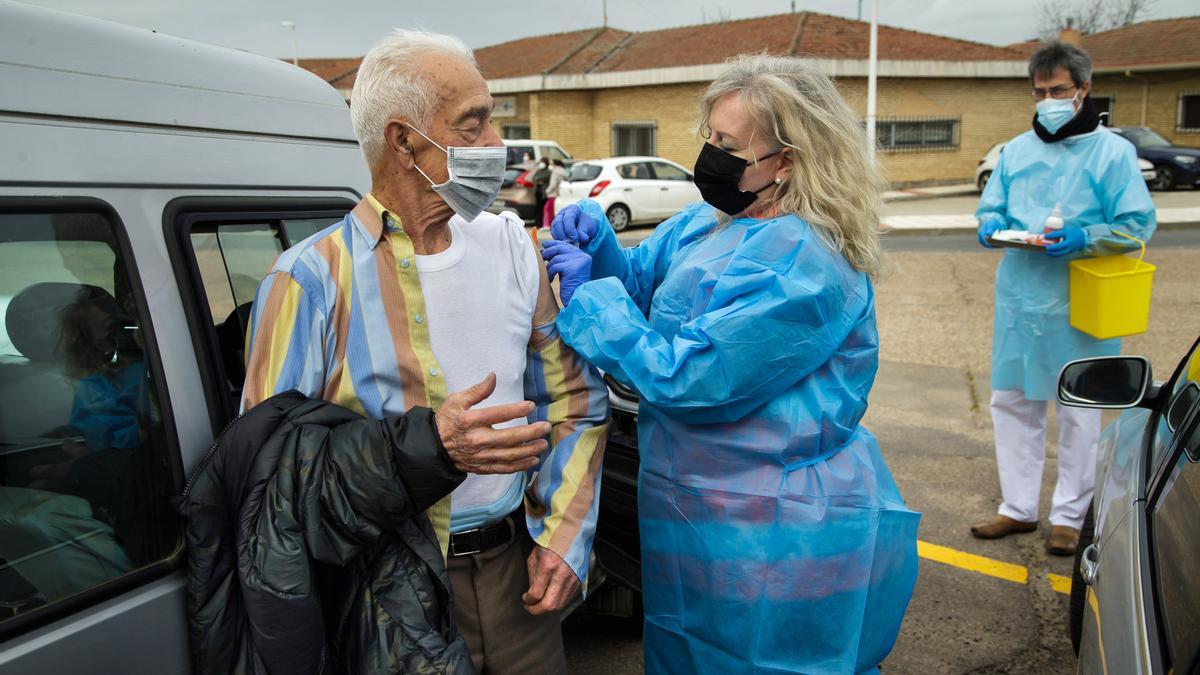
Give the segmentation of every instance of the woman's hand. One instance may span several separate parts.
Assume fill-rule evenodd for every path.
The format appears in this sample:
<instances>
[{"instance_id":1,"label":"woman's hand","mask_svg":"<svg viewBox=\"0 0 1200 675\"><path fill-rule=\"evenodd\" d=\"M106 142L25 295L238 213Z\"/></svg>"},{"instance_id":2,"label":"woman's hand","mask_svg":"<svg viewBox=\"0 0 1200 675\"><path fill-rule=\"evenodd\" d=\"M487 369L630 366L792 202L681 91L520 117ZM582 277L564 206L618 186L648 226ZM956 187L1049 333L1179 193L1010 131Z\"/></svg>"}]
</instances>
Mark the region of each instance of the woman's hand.
<instances>
[{"instance_id":1,"label":"woman's hand","mask_svg":"<svg viewBox=\"0 0 1200 675\"><path fill-rule=\"evenodd\" d=\"M571 204L561 210L553 220L551 226L551 234L554 239L574 244L585 245L594 239L598 232L599 223L594 217L586 213L576 204Z\"/></svg>"},{"instance_id":2,"label":"woman's hand","mask_svg":"<svg viewBox=\"0 0 1200 675\"><path fill-rule=\"evenodd\" d=\"M547 270L552 281L557 275L560 279L560 297L564 307L569 304L571 298L578 287L591 280L592 257L572 244L562 241L552 240L542 243L543 248L542 255L547 262Z\"/></svg>"}]
</instances>

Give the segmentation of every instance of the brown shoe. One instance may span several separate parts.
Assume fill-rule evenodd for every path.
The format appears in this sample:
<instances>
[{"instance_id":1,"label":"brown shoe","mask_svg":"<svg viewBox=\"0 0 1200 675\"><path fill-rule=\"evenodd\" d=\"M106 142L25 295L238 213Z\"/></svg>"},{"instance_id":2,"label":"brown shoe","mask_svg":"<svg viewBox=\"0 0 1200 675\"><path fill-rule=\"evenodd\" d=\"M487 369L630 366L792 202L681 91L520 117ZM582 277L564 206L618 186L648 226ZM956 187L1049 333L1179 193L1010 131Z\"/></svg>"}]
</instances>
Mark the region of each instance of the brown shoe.
<instances>
[{"instance_id":1,"label":"brown shoe","mask_svg":"<svg viewBox=\"0 0 1200 675\"><path fill-rule=\"evenodd\" d=\"M997 515L991 520L975 524L971 528L971 535L981 539L996 539L1019 533L1026 533L1035 531L1038 526L1038 522L1023 522L1001 515Z\"/></svg>"},{"instance_id":2,"label":"brown shoe","mask_svg":"<svg viewBox=\"0 0 1200 675\"><path fill-rule=\"evenodd\" d=\"M1059 556L1071 556L1075 554L1079 540L1080 530L1066 526L1053 526L1049 536L1045 542L1045 548L1048 553Z\"/></svg>"}]
</instances>

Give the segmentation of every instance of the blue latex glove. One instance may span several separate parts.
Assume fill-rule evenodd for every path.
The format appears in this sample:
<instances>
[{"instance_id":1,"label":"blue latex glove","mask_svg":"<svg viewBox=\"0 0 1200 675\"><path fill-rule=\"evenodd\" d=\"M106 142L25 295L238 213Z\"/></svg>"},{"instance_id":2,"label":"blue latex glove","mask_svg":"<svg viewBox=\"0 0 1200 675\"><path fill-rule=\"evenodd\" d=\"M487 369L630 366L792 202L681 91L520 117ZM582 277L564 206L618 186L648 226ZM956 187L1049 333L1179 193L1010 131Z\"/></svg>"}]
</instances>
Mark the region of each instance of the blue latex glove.
<instances>
[{"instance_id":1,"label":"blue latex glove","mask_svg":"<svg viewBox=\"0 0 1200 675\"><path fill-rule=\"evenodd\" d=\"M574 244L585 245L594 239L598 232L599 224L595 218L585 212L576 204L571 204L564 208L554 218L551 225L551 234L554 239Z\"/></svg>"},{"instance_id":2,"label":"blue latex glove","mask_svg":"<svg viewBox=\"0 0 1200 675\"><path fill-rule=\"evenodd\" d=\"M1087 241L1085 231L1081 228L1065 228L1044 234L1044 239L1057 242L1046 247L1046 254L1052 257L1061 257L1082 250L1086 245Z\"/></svg>"},{"instance_id":3,"label":"blue latex glove","mask_svg":"<svg viewBox=\"0 0 1200 675\"><path fill-rule=\"evenodd\" d=\"M979 243L986 248L997 248L990 244L988 240L991 235L1003 229L1004 225L1001 220L994 218L989 218L980 224L977 233Z\"/></svg>"},{"instance_id":4,"label":"blue latex glove","mask_svg":"<svg viewBox=\"0 0 1200 675\"><path fill-rule=\"evenodd\" d=\"M552 281L557 276L560 280L559 294L564 307L568 304L576 289L583 284L591 280L592 257L571 243L555 240L542 242L542 256L547 262L547 270Z\"/></svg>"}]
</instances>

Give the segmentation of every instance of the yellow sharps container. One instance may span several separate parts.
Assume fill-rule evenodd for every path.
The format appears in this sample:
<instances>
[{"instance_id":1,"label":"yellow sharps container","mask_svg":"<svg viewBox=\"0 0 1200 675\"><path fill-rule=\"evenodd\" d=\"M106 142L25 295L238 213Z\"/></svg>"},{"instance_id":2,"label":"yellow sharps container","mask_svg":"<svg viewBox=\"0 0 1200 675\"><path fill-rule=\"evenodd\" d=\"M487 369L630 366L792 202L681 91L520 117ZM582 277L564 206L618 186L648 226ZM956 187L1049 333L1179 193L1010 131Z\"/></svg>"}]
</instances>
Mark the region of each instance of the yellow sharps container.
<instances>
[{"instance_id":1,"label":"yellow sharps container","mask_svg":"<svg viewBox=\"0 0 1200 675\"><path fill-rule=\"evenodd\" d=\"M1136 258L1126 255L1115 255L1075 260L1069 263L1070 297L1070 323L1075 328L1101 340L1143 333L1147 330L1153 277L1156 267L1144 261L1145 242L1116 231L1116 234L1137 241L1141 246L1140 254Z\"/></svg>"}]
</instances>

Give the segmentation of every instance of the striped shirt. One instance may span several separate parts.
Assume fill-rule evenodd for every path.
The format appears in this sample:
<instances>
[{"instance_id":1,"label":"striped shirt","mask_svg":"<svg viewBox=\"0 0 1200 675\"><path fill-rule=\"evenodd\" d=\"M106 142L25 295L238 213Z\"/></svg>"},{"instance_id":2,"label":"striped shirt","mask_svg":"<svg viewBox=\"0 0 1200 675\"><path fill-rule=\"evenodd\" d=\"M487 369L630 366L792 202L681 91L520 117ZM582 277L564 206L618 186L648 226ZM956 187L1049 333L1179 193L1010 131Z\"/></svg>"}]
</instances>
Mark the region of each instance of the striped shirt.
<instances>
[{"instance_id":1,"label":"striped shirt","mask_svg":"<svg viewBox=\"0 0 1200 675\"><path fill-rule=\"evenodd\" d=\"M426 309L412 243L394 215L368 194L345 219L282 253L261 285L254 303L247 340L247 374L242 404L244 410L275 394L292 389L347 407L374 419L400 415L415 405L437 409L448 395L444 375L431 346ZM586 590L599 499L601 466L608 418L607 392L597 372L560 340L555 324L558 308L543 265L538 264L540 276L525 354L524 392L537 406L529 421L551 422L550 448L524 479L527 525L535 542L559 554L576 573ZM427 512L446 554L450 528L450 495ZM462 339L488 340L487 335L464 335ZM520 225L507 219L505 225L520 229Z\"/></svg>"}]
</instances>

